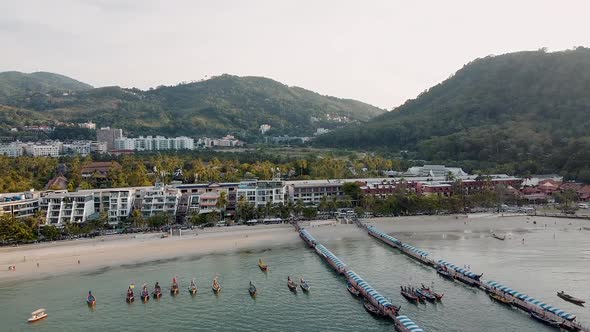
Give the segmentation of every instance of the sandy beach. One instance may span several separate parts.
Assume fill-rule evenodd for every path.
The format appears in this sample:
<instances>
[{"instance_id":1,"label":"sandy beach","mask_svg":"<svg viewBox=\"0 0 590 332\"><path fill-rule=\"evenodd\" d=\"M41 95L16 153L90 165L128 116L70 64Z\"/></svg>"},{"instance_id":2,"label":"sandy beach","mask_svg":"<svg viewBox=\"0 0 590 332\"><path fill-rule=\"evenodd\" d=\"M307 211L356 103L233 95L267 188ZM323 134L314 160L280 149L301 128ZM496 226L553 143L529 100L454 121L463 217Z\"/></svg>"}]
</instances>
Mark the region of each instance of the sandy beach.
<instances>
[{"instance_id":1,"label":"sandy beach","mask_svg":"<svg viewBox=\"0 0 590 332\"><path fill-rule=\"evenodd\" d=\"M14 247L0 248L0 282L41 278L74 272L88 271L125 264L139 263L177 257L260 248L270 248L282 245L295 244L301 241L291 225L273 225L271 226L239 226L208 229L188 232L182 236L160 238L161 234L147 234L125 235ZM490 214L467 215L419 216L391 218L374 218L363 221L372 224L385 232L394 233L401 239L405 241L424 239L444 233L451 237L477 237L488 236L494 232L525 239L527 233L535 229L578 230L582 227L590 227L590 221L584 220L518 216L501 216ZM320 241L329 241L350 238L366 238L366 233L361 231L354 225L331 225L312 227L307 223L303 223ZM16 265L16 271L9 271L8 266Z\"/></svg>"},{"instance_id":2,"label":"sandy beach","mask_svg":"<svg viewBox=\"0 0 590 332\"><path fill-rule=\"evenodd\" d=\"M291 225L274 225L270 226L242 226L215 228L187 232L180 236L161 238L161 234L143 234L112 236L24 246L0 248L0 282L42 278L75 272L90 271L105 267L118 266L124 264L139 263L183 256L196 255L260 248L271 248L280 245L296 243L300 241L297 233ZM16 265L16 271L9 271L8 266Z\"/></svg>"}]
</instances>

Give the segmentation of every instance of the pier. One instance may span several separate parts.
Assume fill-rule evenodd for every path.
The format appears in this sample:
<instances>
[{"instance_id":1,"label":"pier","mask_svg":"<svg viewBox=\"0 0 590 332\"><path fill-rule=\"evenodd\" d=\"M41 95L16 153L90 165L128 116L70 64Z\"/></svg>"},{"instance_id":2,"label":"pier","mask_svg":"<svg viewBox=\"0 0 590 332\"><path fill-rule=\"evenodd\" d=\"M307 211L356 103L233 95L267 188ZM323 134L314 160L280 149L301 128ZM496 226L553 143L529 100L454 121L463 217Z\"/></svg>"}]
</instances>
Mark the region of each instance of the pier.
<instances>
[{"instance_id":1,"label":"pier","mask_svg":"<svg viewBox=\"0 0 590 332\"><path fill-rule=\"evenodd\" d=\"M430 257L430 253L402 242L394 237L385 233L373 226L367 226L363 224L358 226L367 230L369 235L377 239L391 247L396 248L409 257L433 268L447 272L452 278L465 284L483 290L487 293L492 293L505 299L510 303L528 313L534 313L548 319L555 321L559 328L572 331L586 332L590 332L590 328L583 326L579 323L575 322L576 316L566 312L558 308L547 304L493 281L486 281L481 280L483 273L479 275L467 269L462 268L442 259L435 261ZM405 316L399 316L397 321L401 321L399 318Z\"/></svg>"},{"instance_id":2,"label":"pier","mask_svg":"<svg viewBox=\"0 0 590 332\"><path fill-rule=\"evenodd\" d=\"M357 274L351 270L348 266L335 255L313 237L305 228L301 228L297 223L295 227L303 241L311 248L329 265L339 274L343 275L347 280L348 283L358 290L362 297L376 307L382 315L386 316L392 319L396 330L402 332L425 332L421 328L406 316L399 316L399 307L394 306L391 302L377 291Z\"/></svg>"}]
</instances>

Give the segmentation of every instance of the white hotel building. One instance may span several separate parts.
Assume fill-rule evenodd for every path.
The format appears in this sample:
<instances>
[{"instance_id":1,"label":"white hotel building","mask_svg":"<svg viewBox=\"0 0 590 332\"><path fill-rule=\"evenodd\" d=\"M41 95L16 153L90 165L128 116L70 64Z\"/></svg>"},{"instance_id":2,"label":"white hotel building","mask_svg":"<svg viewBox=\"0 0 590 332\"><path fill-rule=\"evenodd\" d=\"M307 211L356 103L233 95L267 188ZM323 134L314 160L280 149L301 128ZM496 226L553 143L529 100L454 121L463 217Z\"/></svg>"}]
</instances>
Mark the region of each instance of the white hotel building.
<instances>
[{"instance_id":1,"label":"white hotel building","mask_svg":"<svg viewBox=\"0 0 590 332\"><path fill-rule=\"evenodd\" d=\"M65 225L67 223L82 223L88 221L90 216L95 214L93 194L88 192L77 193L79 192L69 193L66 192L62 193L51 193L41 198L41 209L47 211L46 216L46 225L61 226Z\"/></svg>"},{"instance_id":2,"label":"white hotel building","mask_svg":"<svg viewBox=\"0 0 590 332\"><path fill-rule=\"evenodd\" d=\"M244 197L245 201L256 206L264 206L269 202L272 204L276 204L285 203L285 186L283 182L279 180L273 181L263 181L254 180L250 181L242 181L239 185L237 191L237 201L240 202L240 197Z\"/></svg>"},{"instance_id":3,"label":"white hotel building","mask_svg":"<svg viewBox=\"0 0 590 332\"><path fill-rule=\"evenodd\" d=\"M114 140L115 149L120 150L152 151L153 150L194 150L194 139L185 136L172 138L168 138L161 136L154 136L156 137L149 136L145 137L141 136L137 138L122 137Z\"/></svg>"},{"instance_id":4,"label":"white hotel building","mask_svg":"<svg viewBox=\"0 0 590 332\"><path fill-rule=\"evenodd\" d=\"M141 206L141 211L144 217L149 217L159 213L163 213L172 215L176 215L177 210L181 193L179 189L167 187L162 185L155 185L157 186L145 189L140 192Z\"/></svg>"}]
</instances>

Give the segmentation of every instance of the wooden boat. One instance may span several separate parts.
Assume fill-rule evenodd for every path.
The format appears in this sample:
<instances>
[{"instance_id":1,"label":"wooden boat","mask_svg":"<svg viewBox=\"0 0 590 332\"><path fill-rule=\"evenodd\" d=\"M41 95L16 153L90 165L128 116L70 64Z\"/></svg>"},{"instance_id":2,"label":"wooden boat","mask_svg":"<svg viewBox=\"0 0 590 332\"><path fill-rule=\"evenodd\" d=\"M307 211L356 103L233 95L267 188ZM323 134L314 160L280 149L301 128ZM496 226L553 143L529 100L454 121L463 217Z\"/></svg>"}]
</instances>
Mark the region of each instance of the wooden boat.
<instances>
[{"instance_id":1,"label":"wooden boat","mask_svg":"<svg viewBox=\"0 0 590 332\"><path fill-rule=\"evenodd\" d=\"M300 287L304 292L308 292L310 288L310 285L302 278L300 281Z\"/></svg>"},{"instance_id":2,"label":"wooden boat","mask_svg":"<svg viewBox=\"0 0 590 332\"><path fill-rule=\"evenodd\" d=\"M126 302L129 303L134 302L134 295L132 291L131 293L127 293L126 296Z\"/></svg>"},{"instance_id":3,"label":"wooden boat","mask_svg":"<svg viewBox=\"0 0 590 332\"><path fill-rule=\"evenodd\" d=\"M489 294L488 294L491 299L496 301L502 304L511 305L512 305L512 301L509 300L499 295L490 292Z\"/></svg>"},{"instance_id":4,"label":"wooden boat","mask_svg":"<svg viewBox=\"0 0 590 332\"><path fill-rule=\"evenodd\" d=\"M257 289L256 288L252 283L251 281L249 285L248 291L251 297L252 295L252 297L256 296L257 292Z\"/></svg>"},{"instance_id":5,"label":"wooden boat","mask_svg":"<svg viewBox=\"0 0 590 332\"><path fill-rule=\"evenodd\" d=\"M89 292L89 293L86 299L86 302L88 306L95 306L96 304L96 300L94 296Z\"/></svg>"},{"instance_id":6,"label":"wooden boat","mask_svg":"<svg viewBox=\"0 0 590 332\"><path fill-rule=\"evenodd\" d=\"M288 282L287 284L289 289L294 292L297 292L297 289L298 285L290 279L290 277L288 278Z\"/></svg>"},{"instance_id":7,"label":"wooden boat","mask_svg":"<svg viewBox=\"0 0 590 332\"><path fill-rule=\"evenodd\" d=\"M421 303L425 303L426 299L426 298L418 289L414 289L413 292L416 297L417 297L419 302Z\"/></svg>"},{"instance_id":8,"label":"wooden boat","mask_svg":"<svg viewBox=\"0 0 590 332\"><path fill-rule=\"evenodd\" d=\"M363 305L366 310L371 314L377 317L384 317L384 314L376 307L368 301L364 301Z\"/></svg>"},{"instance_id":9,"label":"wooden boat","mask_svg":"<svg viewBox=\"0 0 590 332\"><path fill-rule=\"evenodd\" d=\"M562 292L557 292L557 296L561 298L566 301L573 303L580 306L583 306L585 302L584 300L574 297L568 294L564 293L564 291L560 291Z\"/></svg>"},{"instance_id":10,"label":"wooden boat","mask_svg":"<svg viewBox=\"0 0 590 332\"><path fill-rule=\"evenodd\" d=\"M534 319L547 325L553 326L556 327L560 327L561 325L561 323L557 321L553 320L549 318L536 313L537 312L530 312L530 316Z\"/></svg>"},{"instance_id":11,"label":"wooden boat","mask_svg":"<svg viewBox=\"0 0 590 332\"><path fill-rule=\"evenodd\" d=\"M437 273L444 278L451 280L453 280L454 279L452 275L447 271L442 269L437 269Z\"/></svg>"},{"instance_id":12,"label":"wooden boat","mask_svg":"<svg viewBox=\"0 0 590 332\"><path fill-rule=\"evenodd\" d=\"M352 295L356 297L360 296L360 292L355 288L354 287L351 283L348 283L347 285L347 289Z\"/></svg>"},{"instance_id":13,"label":"wooden boat","mask_svg":"<svg viewBox=\"0 0 590 332\"><path fill-rule=\"evenodd\" d=\"M438 299L435 296L428 291L424 289L417 289L414 291L422 297L420 298L422 298L429 301L430 302L434 302Z\"/></svg>"},{"instance_id":14,"label":"wooden boat","mask_svg":"<svg viewBox=\"0 0 590 332\"><path fill-rule=\"evenodd\" d=\"M263 259L259 259L258 264L259 268L263 271L265 272L268 271L268 265L261 260Z\"/></svg>"},{"instance_id":15,"label":"wooden boat","mask_svg":"<svg viewBox=\"0 0 590 332\"><path fill-rule=\"evenodd\" d=\"M419 300L417 296L411 292L412 291L408 289L401 286L400 287L400 292L402 296L404 296L409 302L418 303Z\"/></svg>"},{"instance_id":16,"label":"wooden boat","mask_svg":"<svg viewBox=\"0 0 590 332\"><path fill-rule=\"evenodd\" d=\"M221 287L217 280L217 277L213 279L212 289L215 294L217 294L221 291Z\"/></svg>"},{"instance_id":17,"label":"wooden boat","mask_svg":"<svg viewBox=\"0 0 590 332\"><path fill-rule=\"evenodd\" d=\"M171 295L177 295L179 292L179 288L178 283L172 283L170 291L171 293Z\"/></svg>"},{"instance_id":18,"label":"wooden boat","mask_svg":"<svg viewBox=\"0 0 590 332\"><path fill-rule=\"evenodd\" d=\"M198 290L197 291L197 287L195 286L191 286L193 287L189 287L188 290L191 295L196 295Z\"/></svg>"},{"instance_id":19,"label":"wooden boat","mask_svg":"<svg viewBox=\"0 0 590 332\"><path fill-rule=\"evenodd\" d=\"M153 293L153 297L156 299L158 299L162 297L162 292L160 287L159 286L155 288Z\"/></svg>"},{"instance_id":20,"label":"wooden boat","mask_svg":"<svg viewBox=\"0 0 590 332\"><path fill-rule=\"evenodd\" d=\"M148 291L147 286L144 285L144 286L141 293L140 297L142 302L144 303L148 302L150 297L149 294L149 289Z\"/></svg>"},{"instance_id":21,"label":"wooden boat","mask_svg":"<svg viewBox=\"0 0 590 332\"><path fill-rule=\"evenodd\" d=\"M431 288L425 287L422 283L422 291L433 296L434 296L437 301L441 301L444 295L445 294L441 294L434 292L436 291L429 289Z\"/></svg>"},{"instance_id":22,"label":"wooden boat","mask_svg":"<svg viewBox=\"0 0 590 332\"><path fill-rule=\"evenodd\" d=\"M504 234L504 236L500 236L494 233L491 235L496 239L504 241L506 237Z\"/></svg>"},{"instance_id":23,"label":"wooden boat","mask_svg":"<svg viewBox=\"0 0 590 332\"><path fill-rule=\"evenodd\" d=\"M28 320L29 324L30 323L36 322L43 319L47 317L47 313L45 313L45 309L39 309L31 313L31 316Z\"/></svg>"}]
</instances>

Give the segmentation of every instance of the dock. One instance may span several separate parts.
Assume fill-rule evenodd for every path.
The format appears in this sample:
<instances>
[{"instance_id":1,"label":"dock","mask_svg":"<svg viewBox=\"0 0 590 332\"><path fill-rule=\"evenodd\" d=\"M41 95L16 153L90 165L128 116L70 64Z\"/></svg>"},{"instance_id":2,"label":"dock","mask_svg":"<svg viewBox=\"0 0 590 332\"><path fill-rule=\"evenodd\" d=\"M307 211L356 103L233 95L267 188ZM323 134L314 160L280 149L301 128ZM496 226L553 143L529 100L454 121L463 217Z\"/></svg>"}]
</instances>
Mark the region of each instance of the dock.
<instances>
[{"instance_id":1,"label":"dock","mask_svg":"<svg viewBox=\"0 0 590 332\"><path fill-rule=\"evenodd\" d=\"M502 285L494 281L489 281L485 282L481 278L483 274L477 274L467 269L462 268L442 259L435 261L430 257L430 253L402 242L394 237L385 233L373 226L367 226L363 224L359 226L367 231L369 235L379 240L389 246L397 249L414 260L439 270L443 270L449 274L454 279L468 286L477 288L483 290L487 293L492 293L505 299L515 306L523 310L528 313L535 313L541 316L560 323L559 327L566 330L584 332L590 332L590 328L586 327L575 321L576 316L566 312L556 307L549 305L524 294Z\"/></svg>"},{"instance_id":2,"label":"dock","mask_svg":"<svg viewBox=\"0 0 590 332\"><path fill-rule=\"evenodd\" d=\"M425 332L421 328L406 316L398 315L398 307L394 306L392 302L382 295L356 273L349 268L348 266L329 250L315 239L305 228L301 228L297 223L295 227L303 241L311 248L331 267L339 274L344 276L348 282L358 291L364 299L372 304L380 311L382 315L386 316L393 320L394 324L396 330L402 332Z\"/></svg>"}]
</instances>

